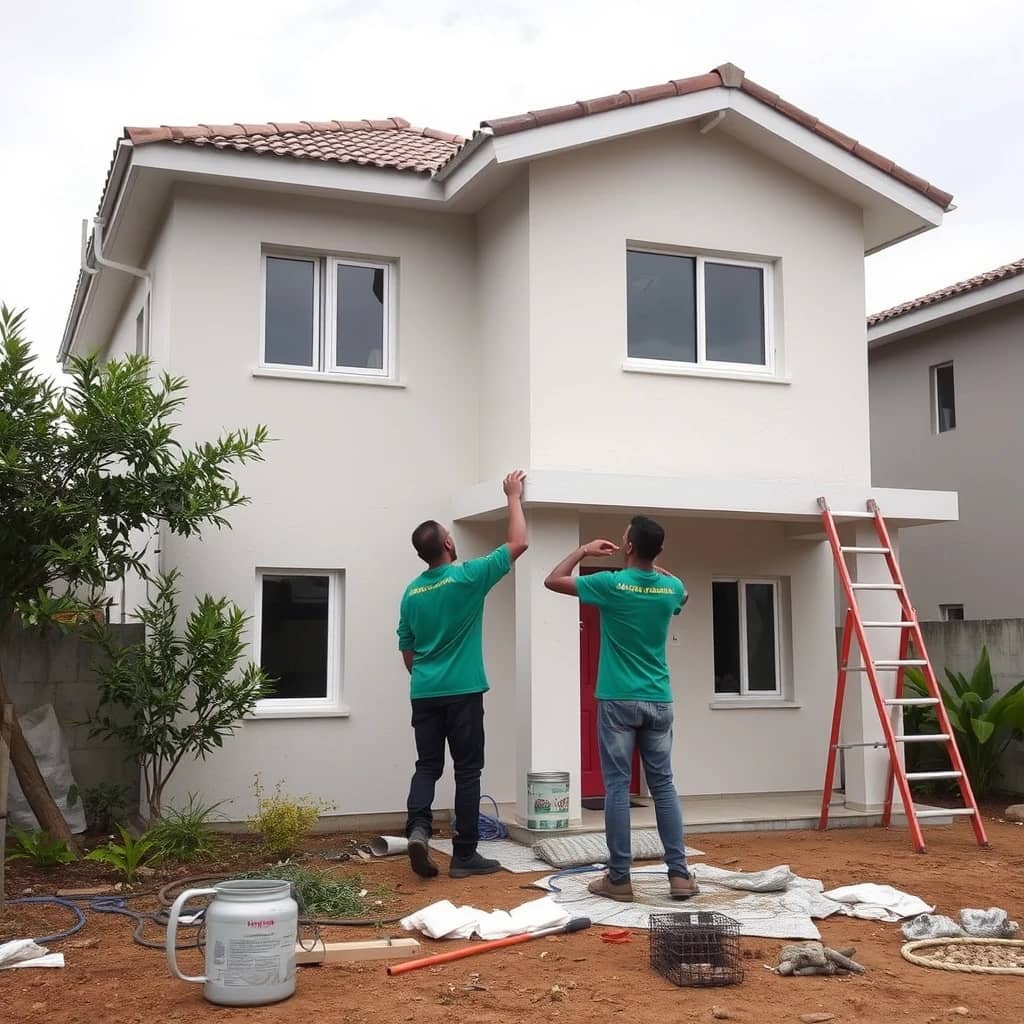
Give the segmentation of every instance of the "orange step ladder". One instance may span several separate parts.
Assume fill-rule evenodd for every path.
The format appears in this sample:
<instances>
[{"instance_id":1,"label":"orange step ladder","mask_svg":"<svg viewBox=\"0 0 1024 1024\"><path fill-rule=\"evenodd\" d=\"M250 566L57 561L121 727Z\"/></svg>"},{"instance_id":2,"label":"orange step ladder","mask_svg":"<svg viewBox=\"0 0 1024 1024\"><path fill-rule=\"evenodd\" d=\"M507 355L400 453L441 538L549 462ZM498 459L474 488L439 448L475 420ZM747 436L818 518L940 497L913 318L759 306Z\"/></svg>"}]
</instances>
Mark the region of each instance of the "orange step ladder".
<instances>
[{"instance_id":1,"label":"orange step ladder","mask_svg":"<svg viewBox=\"0 0 1024 1024\"><path fill-rule=\"evenodd\" d=\"M891 822L894 786L899 789L913 845L916 851L924 854L926 847L919 820L927 817L969 816L979 846L988 846L985 830L927 652L918 620L892 547L887 527L875 500L866 502L880 544L876 547L843 547L828 501L823 497L817 499L847 604L840 654L836 696L830 737L819 827L823 831L828 825L838 751L855 747L886 747L889 755L889 770L882 825L887 828ZM883 730L884 741L845 744L840 742L841 721L848 672L865 671ZM963 807L937 810L916 810L910 789L910 782L955 778L962 797ZM899 749L900 744L934 742L943 744L952 766L948 771L906 773ZM858 590L892 591L898 596L902 611L900 621L863 621L856 596ZM853 583L844 555L848 554L877 555L885 559L892 583ZM902 720L904 706L934 706L940 731L934 734L905 735ZM874 660L866 633L867 629L895 628L901 631L898 659ZM907 667L919 667L926 682L929 697L903 697L904 675ZM893 698L885 698L879 680L879 672L897 672ZM852 642L856 638L863 666L851 666Z\"/></svg>"}]
</instances>

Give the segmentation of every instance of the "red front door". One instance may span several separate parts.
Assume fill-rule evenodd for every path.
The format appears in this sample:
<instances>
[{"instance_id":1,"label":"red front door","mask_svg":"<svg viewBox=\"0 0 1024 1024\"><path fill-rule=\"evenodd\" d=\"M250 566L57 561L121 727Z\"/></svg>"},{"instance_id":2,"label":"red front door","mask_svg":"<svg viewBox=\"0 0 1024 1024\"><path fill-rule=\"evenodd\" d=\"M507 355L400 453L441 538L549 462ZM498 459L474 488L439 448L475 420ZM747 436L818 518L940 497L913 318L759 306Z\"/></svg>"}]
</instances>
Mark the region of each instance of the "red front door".
<instances>
[{"instance_id":1,"label":"red front door","mask_svg":"<svg viewBox=\"0 0 1024 1024\"><path fill-rule=\"evenodd\" d=\"M594 606L580 604L580 717L581 739L581 794L582 798L601 797L605 793L601 771L597 731L597 711L596 686L600 644L600 613ZM636 751L634 757L631 793L639 793L639 757ZM594 569L580 569L581 573L599 571Z\"/></svg>"}]
</instances>

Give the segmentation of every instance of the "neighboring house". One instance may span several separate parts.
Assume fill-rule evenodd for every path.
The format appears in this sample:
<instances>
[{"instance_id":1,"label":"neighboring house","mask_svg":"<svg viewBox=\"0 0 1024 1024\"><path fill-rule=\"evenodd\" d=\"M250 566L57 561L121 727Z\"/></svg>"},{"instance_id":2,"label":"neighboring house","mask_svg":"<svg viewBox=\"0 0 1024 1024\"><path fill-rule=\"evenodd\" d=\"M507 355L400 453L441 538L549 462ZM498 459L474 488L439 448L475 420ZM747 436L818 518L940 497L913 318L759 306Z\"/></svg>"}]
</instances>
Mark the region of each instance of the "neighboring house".
<instances>
[{"instance_id":1,"label":"neighboring house","mask_svg":"<svg viewBox=\"0 0 1024 1024\"><path fill-rule=\"evenodd\" d=\"M414 758L405 673L394 636L400 593L419 569L408 535L426 517L453 521L462 557L486 551L504 539L502 474L525 467L531 548L489 599L486 621L488 758L483 790L524 810L527 771L570 770L573 819L581 816L581 797L601 793L593 728L593 619L543 588L544 575L583 538L620 536L632 512L653 512L668 528L664 565L684 578L692 596L669 641L677 708L676 765L683 794L783 794L813 790L822 776L836 669L832 563L815 502L823 494L861 537L866 500L876 496L896 528L956 518L956 495L873 488L869 451L868 374L864 338L864 255L939 224L952 197L725 66L706 75L486 123L469 141L398 120L128 129L118 144L100 206L102 258L145 269L146 279L96 265L94 237L60 353L149 351L158 366L191 382L181 430L189 440L264 421L277 441L238 480L253 504L231 515L233 529L194 542L162 537L160 564L181 568L186 594L227 593L253 614L253 655L281 680L278 691L207 763L181 766L172 799L192 789L244 816L254 773L334 801L340 814L401 811ZM885 753L863 748L846 760L847 802L875 808L885 782ZM853 738L879 736L873 706L852 694L846 727Z\"/></svg>"},{"instance_id":2,"label":"neighboring house","mask_svg":"<svg viewBox=\"0 0 1024 1024\"><path fill-rule=\"evenodd\" d=\"M960 520L907 535L901 549L903 567L921 619L986 619L1024 617L1024 477L1017 467L1024 431L1020 390L1024 375L1024 260L1017 261L868 317L869 370L873 480L879 484L956 490L960 501Z\"/></svg>"}]
</instances>

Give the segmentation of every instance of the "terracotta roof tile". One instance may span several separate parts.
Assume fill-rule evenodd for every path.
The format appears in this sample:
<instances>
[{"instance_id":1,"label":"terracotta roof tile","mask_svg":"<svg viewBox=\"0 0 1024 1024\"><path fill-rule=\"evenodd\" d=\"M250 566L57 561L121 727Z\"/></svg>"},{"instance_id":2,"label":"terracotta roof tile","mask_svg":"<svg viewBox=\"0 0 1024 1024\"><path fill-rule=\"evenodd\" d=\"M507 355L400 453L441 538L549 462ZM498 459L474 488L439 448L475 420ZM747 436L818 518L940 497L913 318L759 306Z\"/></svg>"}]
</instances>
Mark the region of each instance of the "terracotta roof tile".
<instances>
[{"instance_id":1,"label":"terracotta roof tile","mask_svg":"<svg viewBox=\"0 0 1024 1024\"><path fill-rule=\"evenodd\" d=\"M432 129L413 128L404 118L394 117L380 120L328 121L254 124L130 127L125 129L125 136L136 146L162 142L237 151L340 163L350 163L423 173L433 173L445 164L466 142L461 136Z\"/></svg>"},{"instance_id":2,"label":"terracotta roof tile","mask_svg":"<svg viewBox=\"0 0 1024 1024\"><path fill-rule=\"evenodd\" d=\"M927 306L961 295L975 291L986 286L1024 274L1024 258L967 279L872 315L867 318L869 328Z\"/></svg>"},{"instance_id":3,"label":"terracotta roof tile","mask_svg":"<svg viewBox=\"0 0 1024 1024\"><path fill-rule=\"evenodd\" d=\"M742 69L732 64L723 64L706 74L672 81L668 83L623 91L617 94L508 117L485 120L480 125L496 136L508 135L538 127L591 116L624 106L637 105L658 100L721 87L738 89L812 131L816 134L898 180L944 208L948 208L952 201L952 195L899 167L890 160L861 145L856 139L850 137L748 78Z\"/></svg>"}]
</instances>

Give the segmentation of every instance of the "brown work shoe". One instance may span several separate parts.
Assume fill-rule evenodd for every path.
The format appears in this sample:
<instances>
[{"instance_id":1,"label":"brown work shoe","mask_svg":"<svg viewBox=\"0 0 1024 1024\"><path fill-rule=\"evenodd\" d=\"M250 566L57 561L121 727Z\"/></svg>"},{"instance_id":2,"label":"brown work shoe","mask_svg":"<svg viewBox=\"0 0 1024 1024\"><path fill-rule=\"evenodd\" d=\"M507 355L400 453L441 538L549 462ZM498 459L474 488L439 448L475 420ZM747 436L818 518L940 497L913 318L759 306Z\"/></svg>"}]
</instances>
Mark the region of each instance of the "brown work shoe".
<instances>
[{"instance_id":1,"label":"brown work shoe","mask_svg":"<svg viewBox=\"0 0 1024 1024\"><path fill-rule=\"evenodd\" d=\"M694 877L669 876L670 893L671 897L676 900L685 900L691 898L700 892Z\"/></svg>"},{"instance_id":2,"label":"brown work shoe","mask_svg":"<svg viewBox=\"0 0 1024 1024\"><path fill-rule=\"evenodd\" d=\"M612 882L609 876L606 874L588 884L588 889L590 893L618 902L633 902L634 898L631 882L616 883Z\"/></svg>"}]
</instances>

